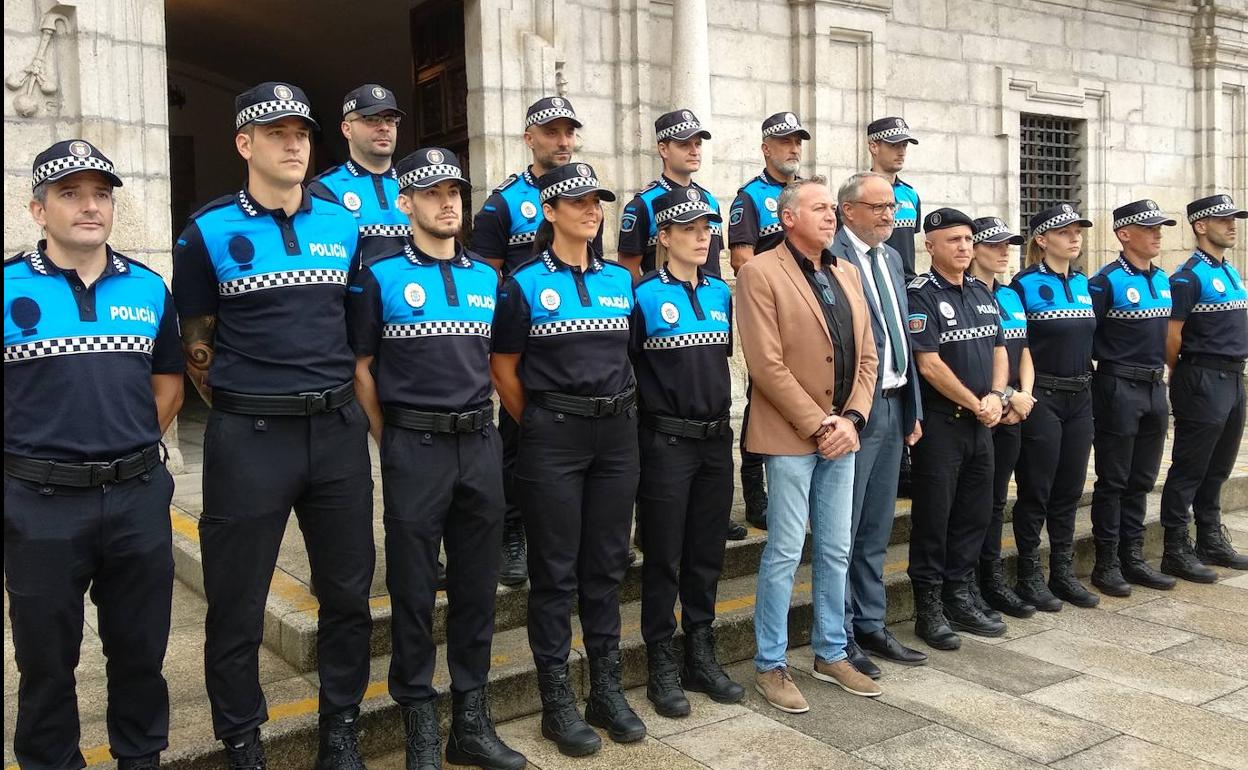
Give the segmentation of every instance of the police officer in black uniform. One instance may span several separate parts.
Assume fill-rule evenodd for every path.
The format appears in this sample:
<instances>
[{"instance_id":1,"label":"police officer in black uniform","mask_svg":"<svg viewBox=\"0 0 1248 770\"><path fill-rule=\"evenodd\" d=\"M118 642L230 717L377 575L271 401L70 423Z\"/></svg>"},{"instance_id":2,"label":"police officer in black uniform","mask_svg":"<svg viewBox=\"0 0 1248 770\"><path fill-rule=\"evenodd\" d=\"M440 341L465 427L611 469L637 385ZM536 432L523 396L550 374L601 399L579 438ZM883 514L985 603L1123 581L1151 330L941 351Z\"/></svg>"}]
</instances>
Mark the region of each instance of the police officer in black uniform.
<instances>
[{"instance_id":1,"label":"police officer in black uniform","mask_svg":"<svg viewBox=\"0 0 1248 770\"><path fill-rule=\"evenodd\" d=\"M1165 529L1165 547L1160 569L1167 574L1198 582L1214 582L1218 575L1210 566L1248 569L1248 556L1236 552L1221 521L1220 489L1232 470L1242 439L1245 417L1244 365L1248 355L1248 295L1242 277L1226 258L1227 251L1237 245L1238 220L1248 218L1248 211L1238 208L1229 195L1218 194L1195 200L1187 205L1187 218L1196 236L1197 250L1171 278L1172 310L1167 333L1166 360L1172 371L1170 384L1175 423L1172 463L1162 493L1162 523ZM1189 533L1190 509L1197 525L1197 544L1193 551Z\"/></svg>"},{"instance_id":2,"label":"police officer in black uniform","mask_svg":"<svg viewBox=\"0 0 1248 770\"><path fill-rule=\"evenodd\" d=\"M357 392L380 448L385 506L387 582L393 608L389 693L399 703L407 736L407 766L421 770L440 768L440 739L432 679L436 654L432 624L438 551L444 538L448 553L447 655L452 679L453 719L447 761L501 770L520 770L527 760L498 740L489 714L486 693L494 619L494 602L503 513L501 442L493 423L489 361L490 334L496 301L497 273L455 242L462 223L461 185L468 185L455 155L442 147L417 150L398 163L399 207L410 219L412 238L398 254L380 258L357 274L348 297L347 316L356 362ZM428 376L430 366L437 368L438 377Z\"/></svg>"},{"instance_id":3,"label":"police officer in black uniform","mask_svg":"<svg viewBox=\"0 0 1248 770\"><path fill-rule=\"evenodd\" d=\"M111 752L121 770L159 767L159 753L168 746L169 700L162 668L169 634L173 572L169 506L174 488L159 441L183 402L182 359L172 299L160 275L107 246L114 219L114 188L123 185L109 159L90 143L79 139L58 142L35 156L30 214L47 236L34 249L4 262L4 570L18 678L13 754L22 768L82 768L75 676L83 633L85 595L89 587L107 660L108 698L107 721Z\"/></svg>"},{"instance_id":4,"label":"police officer in black uniform","mask_svg":"<svg viewBox=\"0 0 1248 770\"><path fill-rule=\"evenodd\" d=\"M602 223L601 201L615 201L615 194L600 187L591 166L574 162L549 172L538 180L545 220L535 242L541 254L511 274L500 291L493 336L492 370L501 401L521 425L520 450L515 471L515 486L530 544L528 626L543 706L542 732L565 754L578 756L596 752L602 743L577 712L568 672L573 599L579 598L579 614L592 677L585 718L620 743L641 740L647 729L628 704L621 688L619 589L628 562L631 515L638 482L638 428L634 377L628 354L633 299L631 274L618 264L603 261L588 245Z\"/></svg>"},{"instance_id":5,"label":"police officer in black uniform","mask_svg":"<svg viewBox=\"0 0 1248 770\"><path fill-rule=\"evenodd\" d=\"M207 603L205 667L214 728L236 769L266 766L258 728L268 717L257 674L266 597L285 527L293 505L305 540L319 604L318 649L320 736L317 770L360 767L355 723L368 678L371 617L368 600L374 564L371 469L367 445L368 419L353 392L354 357L348 343L344 308L349 269L357 259L358 227L351 211L303 187L314 123L305 93L287 83L265 82L236 97L236 147L248 164L248 179L239 192L219 198L194 214L175 245L173 293L181 320L189 375L212 408L205 431L204 508L199 524Z\"/></svg>"},{"instance_id":6,"label":"police officer in black uniform","mask_svg":"<svg viewBox=\"0 0 1248 770\"><path fill-rule=\"evenodd\" d=\"M1175 579L1154 570L1143 557L1145 498L1152 491L1160 466L1169 417L1164 381L1166 331L1171 311L1171 294L1166 273L1151 262L1160 255L1162 226L1174 226L1177 222L1161 212L1154 201L1145 199L1114 209L1113 228L1122 246L1121 254L1090 279L1089 284L1097 324L1092 350L1097 366L1092 385L1096 480L1090 509L1097 556L1090 581L1105 595L1129 596L1132 583L1163 590L1174 587Z\"/></svg>"},{"instance_id":7,"label":"police officer in black uniform","mask_svg":"<svg viewBox=\"0 0 1248 770\"><path fill-rule=\"evenodd\" d=\"M577 129L582 127L570 101L561 97L544 97L530 105L526 114L524 139L532 155L532 163L523 171L513 174L494 190L474 219L472 238L472 250L496 268L504 279L534 256L534 238L543 219L537 179L546 173L570 162L577 143ZM500 412L498 426L504 444L503 457L504 488L507 502L499 579L502 584L512 586L523 584L527 578L525 534L522 515L515 496L513 476L519 441L519 428L505 408ZM591 244L595 254L603 255L601 224Z\"/></svg>"},{"instance_id":8,"label":"police officer in black uniform","mask_svg":"<svg viewBox=\"0 0 1248 770\"><path fill-rule=\"evenodd\" d=\"M409 222L397 206L398 182L392 159L397 145L397 129L405 113L399 109L393 92L378 84L365 84L348 93L343 100L341 130L348 143L349 157L347 161L320 174L309 185L310 190L339 202L355 216L359 228L361 260L366 264L376 257L390 255L403 248L409 234Z\"/></svg>"},{"instance_id":9,"label":"police officer in black uniform","mask_svg":"<svg viewBox=\"0 0 1248 770\"><path fill-rule=\"evenodd\" d=\"M1004 390L1009 367L996 303L988 286L967 273L972 257L973 220L958 210L943 208L929 214L924 221L925 242L932 259L932 271L911 281L907 290L910 308L907 323L919 373L924 411L923 435L912 449L914 492L908 569L916 602L916 634L934 649L956 650L962 642L954 629L992 638L1005 633L1005 623L985 615L971 594L975 567L990 519L993 476L993 450L990 429L998 423L1007 402Z\"/></svg>"},{"instance_id":10,"label":"police officer in black uniform","mask_svg":"<svg viewBox=\"0 0 1248 770\"><path fill-rule=\"evenodd\" d=\"M648 696L659 713L673 718L690 714L690 705L681 687L709 694L715 701L733 703L744 697L744 689L725 674L716 660L713 633L717 584L722 568L733 495L732 431L730 421L731 385L728 362L732 350L730 289L723 280L703 273L712 237L710 225L720 219L696 187L676 187L653 202L659 237L659 266L638 283L632 319L632 347L641 409L639 513L643 541L642 630L648 653ZM673 607L679 594L685 637L685 666L679 673L671 643L676 624Z\"/></svg>"}]
</instances>

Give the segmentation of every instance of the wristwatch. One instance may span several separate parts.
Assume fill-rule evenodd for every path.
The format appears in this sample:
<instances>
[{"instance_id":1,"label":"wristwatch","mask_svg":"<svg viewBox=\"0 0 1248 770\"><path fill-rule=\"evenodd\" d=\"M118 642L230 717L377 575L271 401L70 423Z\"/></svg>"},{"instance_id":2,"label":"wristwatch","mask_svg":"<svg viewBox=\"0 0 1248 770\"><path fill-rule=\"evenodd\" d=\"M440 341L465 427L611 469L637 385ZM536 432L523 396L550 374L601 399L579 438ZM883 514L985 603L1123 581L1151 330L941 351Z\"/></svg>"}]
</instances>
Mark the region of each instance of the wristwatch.
<instances>
[{"instance_id":1,"label":"wristwatch","mask_svg":"<svg viewBox=\"0 0 1248 770\"><path fill-rule=\"evenodd\" d=\"M842 416L849 421L859 433L864 429L866 422L865 418L861 414L854 410L850 410L845 412Z\"/></svg>"},{"instance_id":2,"label":"wristwatch","mask_svg":"<svg viewBox=\"0 0 1248 770\"><path fill-rule=\"evenodd\" d=\"M1007 387L1007 391L995 390L991 390L990 393L999 397L1001 402L1002 408L1004 409L1009 406L1010 397L1013 395L1012 389Z\"/></svg>"}]
</instances>

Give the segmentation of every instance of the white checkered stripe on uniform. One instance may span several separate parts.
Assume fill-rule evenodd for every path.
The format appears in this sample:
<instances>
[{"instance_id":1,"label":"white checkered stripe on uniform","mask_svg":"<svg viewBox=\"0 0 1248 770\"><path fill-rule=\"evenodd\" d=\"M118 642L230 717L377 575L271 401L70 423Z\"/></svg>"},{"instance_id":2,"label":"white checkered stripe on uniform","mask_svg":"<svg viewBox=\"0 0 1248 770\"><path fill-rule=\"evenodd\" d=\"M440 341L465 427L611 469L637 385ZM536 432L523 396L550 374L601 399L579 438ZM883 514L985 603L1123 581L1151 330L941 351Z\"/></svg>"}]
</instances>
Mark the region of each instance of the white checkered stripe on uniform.
<instances>
[{"instance_id":1,"label":"white checkered stripe on uniform","mask_svg":"<svg viewBox=\"0 0 1248 770\"><path fill-rule=\"evenodd\" d=\"M34 341L5 347L4 362L10 363L54 356L96 353L137 353L150 355L154 348L154 338L137 335L94 335L78 337L65 337Z\"/></svg>"},{"instance_id":2,"label":"white checkered stripe on uniform","mask_svg":"<svg viewBox=\"0 0 1248 770\"><path fill-rule=\"evenodd\" d=\"M558 118L567 118L576 122L577 118L574 112L566 107L562 107L556 108L552 107L536 111L530 115L526 122L526 127L541 123L542 124Z\"/></svg>"},{"instance_id":3,"label":"white checkered stripe on uniform","mask_svg":"<svg viewBox=\"0 0 1248 770\"><path fill-rule=\"evenodd\" d=\"M1009 340L1022 339L1026 339L1027 335L1027 331L1026 327L1013 327L1015 328L1004 329L1003 332L1004 339Z\"/></svg>"},{"instance_id":4,"label":"white checkered stripe on uniform","mask_svg":"<svg viewBox=\"0 0 1248 770\"><path fill-rule=\"evenodd\" d=\"M94 170L115 174L114 164L95 156L81 158L74 156L65 156L48 161L35 169L33 176L34 186L40 184L56 174L69 169Z\"/></svg>"},{"instance_id":5,"label":"white checkered stripe on uniform","mask_svg":"<svg viewBox=\"0 0 1248 770\"><path fill-rule=\"evenodd\" d=\"M1222 202L1193 213L1188 216L1188 220L1189 224L1203 218L1209 217L1228 216L1239 210L1233 203L1227 202Z\"/></svg>"},{"instance_id":6,"label":"white checkered stripe on uniform","mask_svg":"<svg viewBox=\"0 0 1248 770\"><path fill-rule=\"evenodd\" d=\"M218 288L221 296L235 296L262 290L304 285L329 284L345 285L347 281L347 269L310 269L283 271L247 276L219 283Z\"/></svg>"},{"instance_id":7,"label":"white checkered stripe on uniform","mask_svg":"<svg viewBox=\"0 0 1248 770\"><path fill-rule=\"evenodd\" d=\"M695 121L684 121L668 127L657 132L656 137L657 141L662 141L685 131L702 130L701 124Z\"/></svg>"},{"instance_id":8,"label":"white checkered stripe on uniform","mask_svg":"<svg viewBox=\"0 0 1248 770\"><path fill-rule=\"evenodd\" d=\"M459 181L464 181L460 168L450 164L438 164L417 168L401 176L398 181L400 189L405 189L409 187L418 186L420 182L431 177L438 176L445 177L442 181L452 180Z\"/></svg>"},{"instance_id":9,"label":"white checkered stripe on uniform","mask_svg":"<svg viewBox=\"0 0 1248 770\"><path fill-rule=\"evenodd\" d=\"M895 219L894 223L894 227L902 227L917 228L917 218L915 219Z\"/></svg>"},{"instance_id":10,"label":"white checkered stripe on uniform","mask_svg":"<svg viewBox=\"0 0 1248 770\"><path fill-rule=\"evenodd\" d=\"M594 332L629 331L629 318L587 319L575 319L538 324L531 327L529 337L535 337L554 336L568 334Z\"/></svg>"},{"instance_id":11,"label":"white checkered stripe on uniform","mask_svg":"<svg viewBox=\"0 0 1248 770\"><path fill-rule=\"evenodd\" d=\"M1171 309L1167 307L1158 307L1145 309L1125 310L1111 309L1106 312L1106 318L1133 320L1166 317L1171 316Z\"/></svg>"},{"instance_id":12,"label":"white checkered stripe on uniform","mask_svg":"<svg viewBox=\"0 0 1248 770\"><path fill-rule=\"evenodd\" d=\"M1248 300L1234 300L1218 303L1199 303L1192 307L1192 312L1214 312L1234 310L1248 309Z\"/></svg>"},{"instance_id":13,"label":"white checkered stripe on uniform","mask_svg":"<svg viewBox=\"0 0 1248 770\"><path fill-rule=\"evenodd\" d=\"M406 237L411 234L410 225L402 224L372 224L368 225L360 225L358 234L362 237Z\"/></svg>"},{"instance_id":14,"label":"white checkered stripe on uniform","mask_svg":"<svg viewBox=\"0 0 1248 770\"><path fill-rule=\"evenodd\" d=\"M310 118L310 107L306 103L293 100L274 100L262 102L248 106L239 112L236 117L236 129L241 127L247 123L275 113L285 113Z\"/></svg>"},{"instance_id":15,"label":"white checkered stripe on uniform","mask_svg":"<svg viewBox=\"0 0 1248 770\"><path fill-rule=\"evenodd\" d=\"M693 333L647 338L643 344L643 349L650 350L673 349L698 346L719 345L727 345L729 337L728 332L695 332Z\"/></svg>"},{"instance_id":16,"label":"white checkered stripe on uniform","mask_svg":"<svg viewBox=\"0 0 1248 770\"><path fill-rule=\"evenodd\" d=\"M536 235L536 230L524 233L520 233L513 235L508 238L508 245L520 245L534 242Z\"/></svg>"},{"instance_id":17,"label":"white checkered stripe on uniform","mask_svg":"<svg viewBox=\"0 0 1248 770\"><path fill-rule=\"evenodd\" d=\"M939 341L942 345L943 343L969 341L988 337L995 337L998 331L998 327L995 323L987 325L944 331L939 334Z\"/></svg>"},{"instance_id":18,"label":"white checkered stripe on uniform","mask_svg":"<svg viewBox=\"0 0 1248 770\"><path fill-rule=\"evenodd\" d=\"M782 233L783 228L782 224L777 222L766 226L760 229L759 235L765 236Z\"/></svg>"},{"instance_id":19,"label":"white checkered stripe on uniform","mask_svg":"<svg viewBox=\"0 0 1248 770\"><path fill-rule=\"evenodd\" d=\"M491 338L491 324L484 322L446 321L434 321L429 322L402 324L384 324L382 338L391 339L412 338L428 336L477 336L487 338Z\"/></svg>"},{"instance_id":20,"label":"white checkered stripe on uniform","mask_svg":"<svg viewBox=\"0 0 1248 770\"><path fill-rule=\"evenodd\" d=\"M575 176L558 182L542 190L540 194L540 199L543 203L553 198L562 194L573 190L587 188L594 189L598 189L598 179L593 177Z\"/></svg>"},{"instance_id":21,"label":"white checkered stripe on uniform","mask_svg":"<svg viewBox=\"0 0 1248 770\"><path fill-rule=\"evenodd\" d=\"M1078 309L1065 309L1034 312L1026 313L1028 321L1060 320L1067 319L1071 319L1094 318L1094 311L1090 308L1082 308Z\"/></svg>"}]
</instances>

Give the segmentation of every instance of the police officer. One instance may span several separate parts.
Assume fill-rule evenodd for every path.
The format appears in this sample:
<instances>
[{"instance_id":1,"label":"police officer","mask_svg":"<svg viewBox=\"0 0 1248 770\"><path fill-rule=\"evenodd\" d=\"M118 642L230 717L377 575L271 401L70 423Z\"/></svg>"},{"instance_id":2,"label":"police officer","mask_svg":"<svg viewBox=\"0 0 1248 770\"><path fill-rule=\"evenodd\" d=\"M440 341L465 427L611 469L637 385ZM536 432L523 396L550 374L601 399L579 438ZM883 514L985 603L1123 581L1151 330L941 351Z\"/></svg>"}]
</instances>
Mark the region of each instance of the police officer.
<instances>
[{"instance_id":1,"label":"police officer","mask_svg":"<svg viewBox=\"0 0 1248 770\"><path fill-rule=\"evenodd\" d=\"M357 258L358 228L351 211L303 187L314 123L305 93L287 83L265 82L237 96L235 147L247 162L248 176L242 189L212 202L193 215L174 247L174 289L190 377L212 409L205 431L204 508L199 525L207 603L205 665L214 729L235 768L265 767L258 727L268 716L257 673L266 596L291 507L298 517L312 567L312 583L319 601L318 654L320 730L317 770L359 767L355 722L369 675L369 594L374 564L371 469L367 445L368 420L353 391L354 357L348 343L344 304L350 267Z\"/></svg>"},{"instance_id":2,"label":"police officer","mask_svg":"<svg viewBox=\"0 0 1248 770\"><path fill-rule=\"evenodd\" d=\"M1175 579L1154 570L1143 557L1144 521L1147 494L1152 491L1160 466L1169 417L1164 381L1166 327L1171 313L1171 294L1166 273L1151 262L1161 254L1162 227L1176 225L1152 200L1139 200L1113 210L1113 229L1123 248L1118 256L1088 281L1097 322L1092 350L1097 366L1092 385L1096 479L1093 492L1091 514L1097 556L1090 581L1103 593L1114 596L1130 596L1130 582L1162 590L1174 587Z\"/></svg>"},{"instance_id":3,"label":"police officer","mask_svg":"<svg viewBox=\"0 0 1248 770\"><path fill-rule=\"evenodd\" d=\"M988 286L966 272L971 263L974 220L956 209L943 208L929 214L924 221L925 243L932 260L932 270L908 284L909 313L907 323L921 381L924 417L923 435L913 447L913 482L912 527L908 567L916 602L916 635L936 649L956 650L962 642L954 629L992 638L1005 633L1005 623L985 616L970 592L976 563L991 514L993 455L990 429L998 423L1007 401L1004 389L1009 368L996 303Z\"/></svg>"},{"instance_id":4,"label":"police officer","mask_svg":"<svg viewBox=\"0 0 1248 770\"><path fill-rule=\"evenodd\" d=\"M974 219L973 257L969 273L990 288L997 303L1008 363L1005 393L1008 401L1001 420L992 430L994 469L991 517L980 552L978 572L979 594L976 598L982 611L989 617L1000 617L1000 613L1025 618L1035 614L1036 608L1020 599L1006 581L1001 553L1002 526L1009 484L1018 459L1021 441L1021 422L1027 418L1035 402L1031 392L1034 381L1034 370L1027 344L1025 313L1020 299L1012 289L999 283L998 276L1006 275L1010 262L1010 246L1023 244L1025 239L1011 232L999 217L983 217Z\"/></svg>"},{"instance_id":5,"label":"police officer","mask_svg":"<svg viewBox=\"0 0 1248 770\"><path fill-rule=\"evenodd\" d=\"M530 543L528 629L543 706L542 733L565 754L578 756L596 752L602 743L577 712L568 672L573 599L579 597L579 615L592 676L585 718L620 743L641 740L647 729L628 704L621 688L619 589L628 561L630 523L639 475L634 376L629 360L629 321L633 304L631 273L619 265L601 260L588 246L602 219L601 201L615 201L615 194L600 187L592 166L574 162L552 170L538 180L545 220L535 242L540 255L513 273L501 288L493 335L492 370L501 401L521 425L520 451L515 472L515 484Z\"/></svg>"},{"instance_id":6,"label":"police officer","mask_svg":"<svg viewBox=\"0 0 1248 770\"><path fill-rule=\"evenodd\" d=\"M892 181L897 208L895 213L893 234L886 242L902 256L906 278L910 281L915 275L915 238L922 215L920 198L913 187L899 178L898 173L905 165L908 145L918 144L905 120L899 117L886 117L869 122L866 131L872 171L882 174Z\"/></svg>"},{"instance_id":7,"label":"police officer","mask_svg":"<svg viewBox=\"0 0 1248 770\"><path fill-rule=\"evenodd\" d=\"M123 185L110 160L88 142L78 139L58 142L35 156L30 214L47 236L35 248L4 262L4 568L18 681L13 753L21 768L83 768L75 678L83 632L85 594L89 587L107 660L108 697L107 722L111 753L122 770L159 767L159 754L167 745L170 700L162 670L170 625L173 566L169 507L174 487L159 442L183 402L182 359L173 304L161 276L107 246L114 219L114 188Z\"/></svg>"},{"instance_id":8,"label":"police officer","mask_svg":"<svg viewBox=\"0 0 1248 770\"><path fill-rule=\"evenodd\" d=\"M392 160L396 147L397 128L405 113L399 109L393 92L378 84L365 84L348 93L343 100L341 130L348 143L349 160L318 175L309 185L310 190L339 202L355 216L359 229L361 259L366 264L376 257L390 255L403 248L409 233L408 220L397 207L398 182Z\"/></svg>"},{"instance_id":9,"label":"police officer","mask_svg":"<svg viewBox=\"0 0 1248 770\"><path fill-rule=\"evenodd\" d=\"M577 138L577 129L582 128L570 101L561 97L544 97L530 105L526 115L524 139L532 154L532 163L523 171L512 175L494 190L474 219L471 248L506 277L533 257L535 236L542 221L540 196L536 181L542 175L571 161ZM527 579L526 552L523 519L515 497L513 475L519 441L519 427L505 409L500 412L498 426L504 445L503 468L507 509L504 522L502 553L499 581L506 586L520 585ZM601 225L591 245L597 255L603 254Z\"/></svg>"},{"instance_id":10,"label":"police officer","mask_svg":"<svg viewBox=\"0 0 1248 770\"><path fill-rule=\"evenodd\" d=\"M648 676L647 696L662 716L678 717L690 714L690 705L681 687L705 693L718 702L735 703L744 698L744 689L725 674L716 660L713 633L717 584L722 568L733 495L732 433L730 424L731 388L728 360L732 350L730 289L723 280L703 273L711 240L711 225L720 219L697 187L675 187L652 203L659 236L657 247L659 266L638 283L632 319L632 350L642 416L639 509L643 542L642 633L647 646ZM671 643L676 624L673 609L679 593L685 638L685 666L679 674Z\"/></svg>"},{"instance_id":11,"label":"police officer","mask_svg":"<svg viewBox=\"0 0 1248 770\"><path fill-rule=\"evenodd\" d=\"M785 238L778 211L778 200L783 187L797 178L801 160L802 142L811 136L792 112L775 113L763 121L761 149L765 163L763 171L740 188L730 210L728 239L730 248L730 262L735 274L751 256L776 247ZM744 444L749 408L748 391L739 449L741 457L740 478L748 522L757 528L766 529L767 499L763 455L746 451Z\"/></svg>"},{"instance_id":12,"label":"police officer","mask_svg":"<svg viewBox=\"0 0 1248 770\"><path fill-rule=\"evenodd\" d=\"M1195 200L1187 205L1187 218L1196 236L1197 250L1171 278L1172 310L1167 333L1166 359L1172 373L1170 385L1175 424L1172 462L1162 493L1162 523L1165 529L1165 547L1160 569L1167 574L1198 582L1214 582L1218 575L1210 566L1248 569L1248 557L1236 552L1221 521L1220 491L1233 466L1242 438L1245 418L1244 363L1248 355L1248 295L1241 277L1225 256L1237 244L1237 219L1248 219L1248 211L1238 208L1229 195L1218 194ZM1197 527L1197 544L1193 552L1189 535L1189 509L1193 512Z\"/></svg>"},{"instance_id":13,"label":"police officer","mask_svg":"<svg viewBox=\"0 0 1248 770\"><path fill-rule=\"evenodd\" d=\"M681 109L662 114L655 122L657 150L662 162L662 174L641 191L626 205L622 214L618 239L618 261L638 277L656 267L655 258L658 229L653 208L654 200L675 186L694 187L700 191L711 208L718 214L719 208L714 196L691 179L701 166L701 143L712 138L691 110ZM723 247L721 224L712 223L710 250L703 272L717 277L720 273L720 253Z\"/></svg>"},{"instance_id":14,"label":"police officer","mask_svg":"<svg viewBox=\"0 0 1248 770\"><path fill-rule=\"evenodd\" d=\"M1046 613L1060 611L1063 599L1081 607L1094 607L1100 600L1077 580L1073 571L1073 543L1076 507L1083 490L1093 438L1092 402L1089 390L1093 337L1097 324L1087 277L1073 266L1082 251L1083 228L1092 226L1068 202L1045 209L1031 217L1026 267L1010 285L1022 301L1027 322L1028 343L1035 369L1035 408L1022 426L1022 442L1016 474L1017 501L1013 510L1013 527L1019 553L1017 595ZM1046 588L1039 563L1040 530L1047 525L1050 545L1050 579Z\"/></svg>"},{"instance_id":15,"label":"police officer","mask_svg":"<svg viewBox=\"0 0 1248 770\"><path fill-rule=\"evenodd\" d=\"M494 626L494 601L503 512L501 441L494 426L489 367L490 334L497 292L497 273L456 243L462 220L461 185L467 185L456 156L445 148L422 148L398 162L399 208L410 218L412 238L398 254L380 258L357 274L348 297L347 316L356 362L356 388L380 447L385 505L387 584L394 608L389 693L399 703L407 737L407 766L423 770L440 767L440 738L432 678L436 655L432 624L438 551L444 538L449 552L447 652L452 682L453 720L446 758L453 763L517 770L527 762L498 739L489 715L486 691ZM438 376L428 377L430 362L437 362Z\"/></svg>"}]
</instances>

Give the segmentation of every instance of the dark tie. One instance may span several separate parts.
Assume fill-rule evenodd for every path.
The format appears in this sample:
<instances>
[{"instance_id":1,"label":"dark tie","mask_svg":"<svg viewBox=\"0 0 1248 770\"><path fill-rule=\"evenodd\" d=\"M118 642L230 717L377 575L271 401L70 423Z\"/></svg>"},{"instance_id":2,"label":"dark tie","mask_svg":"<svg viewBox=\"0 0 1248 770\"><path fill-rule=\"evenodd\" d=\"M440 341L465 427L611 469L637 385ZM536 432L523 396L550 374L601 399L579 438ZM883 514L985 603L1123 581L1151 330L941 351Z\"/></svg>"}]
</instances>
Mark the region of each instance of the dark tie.
<instances>
[{"instance_id":1,"label":"dark tie","mask_svg":"<svg viewBox=\"0 0 1248 770\"><path fill-rule=\"evenodd\" d=\"M879 298L881 310L889 335L888 341L895 368L899 375L905 376L906 372L906 355L903 347L905 343L896 308L889 295L887 282L891 280L879 264L880 247L876 247L868 251L868 258Z\"/></svg>"}]
</instances>

